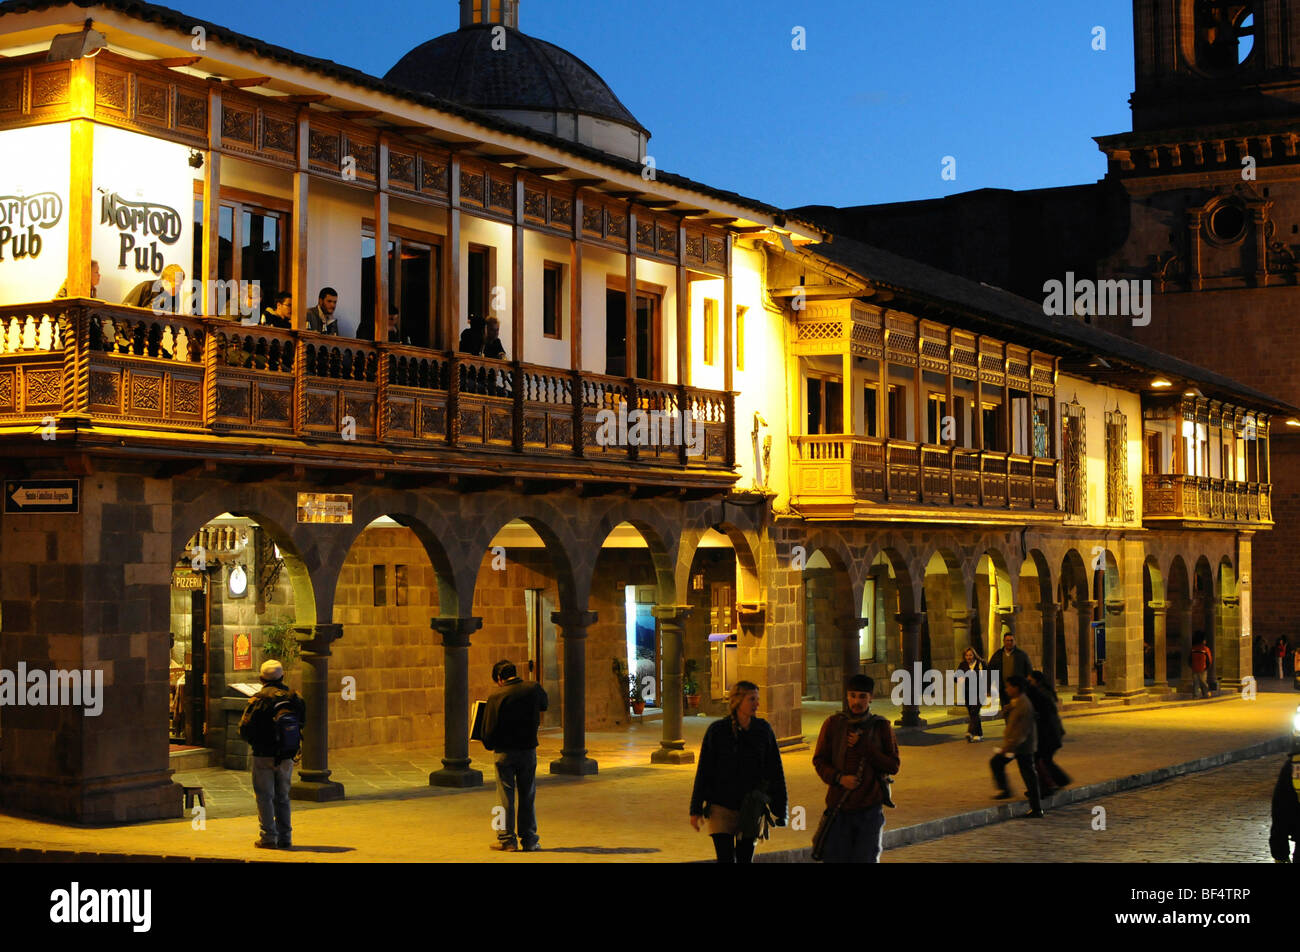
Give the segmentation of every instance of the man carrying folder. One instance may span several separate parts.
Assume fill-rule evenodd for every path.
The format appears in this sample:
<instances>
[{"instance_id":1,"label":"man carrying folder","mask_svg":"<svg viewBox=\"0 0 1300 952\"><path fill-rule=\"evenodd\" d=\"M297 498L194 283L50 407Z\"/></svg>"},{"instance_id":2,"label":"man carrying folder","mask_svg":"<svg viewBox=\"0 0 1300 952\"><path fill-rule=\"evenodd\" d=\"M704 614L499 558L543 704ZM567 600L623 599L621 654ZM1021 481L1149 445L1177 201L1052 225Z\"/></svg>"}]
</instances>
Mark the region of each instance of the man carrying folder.
<instances>
[{"instance_id":1,"label":"man carrying folder","mask_svg":"<svg viewBox=\"0 0 1300 952\"><path fill-rule=\"evenodd\" d=\"M535 796L536 754L540 713L547 710L548 702L546 693L539 683L522 681L511 661L503 660L494 664L492 678L498 689L485 704L482 729L484 747L496 754L495 760L498 796L504 811L505 828L498 833L498 840L490 848L501 851L518 851L520 846L516 839L516 829L524 852L539 850L534 802ZM515 811L516 797L518 802L517 825Z\"/></svg>"}]
</instances>

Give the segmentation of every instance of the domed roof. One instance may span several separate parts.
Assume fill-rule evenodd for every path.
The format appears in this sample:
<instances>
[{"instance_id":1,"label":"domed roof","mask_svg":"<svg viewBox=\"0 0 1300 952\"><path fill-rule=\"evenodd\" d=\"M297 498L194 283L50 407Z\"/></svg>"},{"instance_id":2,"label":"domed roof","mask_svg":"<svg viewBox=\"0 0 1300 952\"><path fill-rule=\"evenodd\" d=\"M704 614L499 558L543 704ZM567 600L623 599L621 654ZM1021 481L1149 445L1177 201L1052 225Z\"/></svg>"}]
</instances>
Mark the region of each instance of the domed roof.
<instances>
[{"instance_id":1,"label":"domed roof","mask_svg":"<svg viewBox=\"0 0 1300 952\"><path fill-rule=\"evenodd\" d=\"M490 24L472 24L424 43L409 52L384 76L387 81L420 92L426 92L461 105L493 112L522 110L552 113L580 113L628 126L645 135L649 134L593 69L577 57L552 44L505 26L505 50L492 48L496 27Z\"/></svg>"}]
</instances>

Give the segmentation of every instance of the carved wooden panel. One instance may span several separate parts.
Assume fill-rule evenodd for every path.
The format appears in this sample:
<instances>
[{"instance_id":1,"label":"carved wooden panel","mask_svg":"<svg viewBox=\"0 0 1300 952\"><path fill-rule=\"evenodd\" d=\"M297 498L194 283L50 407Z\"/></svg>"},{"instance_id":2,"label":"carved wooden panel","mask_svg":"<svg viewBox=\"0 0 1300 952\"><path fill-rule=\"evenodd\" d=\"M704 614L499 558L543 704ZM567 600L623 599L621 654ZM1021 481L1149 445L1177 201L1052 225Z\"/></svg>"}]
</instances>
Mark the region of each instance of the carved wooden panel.
<instances>
[{"instance_id":1,"label":"carved wooden panel","mask_svg":"<svg viewBox=\"0 0 1300 952\"><path fill-rule=\"evenodd\" d=\"M513 429L513 423L511 414L505 411L489 410L489 428L488 437L490 441L507 443L512 441Z\"/></svg>"},{"instance_id":2,"label":"carved wooden panel","mask_svg":"<svg viewBox=\"0 0 1300 952\"><path fill-rule=\"evenodd\" d=\"M0 112L16 112L21 111L23 95L23 74L0 77Z\"/></svg>"},{"instance_id":3,"label":"carved wooden panel","mask_svg":"<svg viewBox=\"0 0 1300 952\"><path fill-rule=\"evenodd\" d=\"M448 165L444 162L421 158L421 179L420 186L422 191L429 191L442 194L446 194L449 190L449 182L450 170Z\"/></svg>"},{"instance_id":4,"label":"carved wooden panel","mask_svg":"<svg viewBox=\"0 0 1300 952\"><path fill-rule=\"evenodd\" d=\"M431 406L422 404L420 418L420 436L426 437L441 438L445 435L446 425L446 416L445 407Z\"/></svg>"},{"instance_id":5,"label":"carved wooden panel","mask_svg":"<svg viewBox=\"0 0 1300 952\"><path fill-rule=\"evenodd\" d=\"M120 410L120 373L115 373L92 371L90 375L90 386L89 397L91 405L108 406Z\"/></svg>"},{"instance_id":6,"label":"carved wooden panel","mask_svg":"<svg viewBox=\"0 0 1300 952\"><path fill-rule=\"evenodd\" d=\"M359 429L373 429L375 425L375 404L373 399L345 397L344 402L344 414L354 419Z\"/></svg>"},{"instance_id":7,"label":"carved wooden panel","mask_svg":"<svg viewBox=\"0 0 1300 952\"><path fill-rule=\"evenodd\" d=\"M171 390L171 405L173 413L190 416L200 416L202 411L201 394L201 385L196 381L173 379Z\"/></svg>"},{"instance_id":8,"label":"carved wooden panel","mask_svg":"<svg viewBox=\"0 0 1300 952\"><path fill-rule=\"evenodd\" d=\"M135 119L167 127L169 120L170 86L137 78L134 114Z\"/></svg>"},{"instance_id":9,"label":"carved wooden panel","mask_svg":"<svg viewBox=\"0 0 1300 952\"><path fill-rule=\"evenodd\" d=\"M533 220L542 222L546 221L547 199L545 192L531 189L525 189L524 213L526 217Z\"/></svg>"},{"instance_id":10,"label":"carved wooden panel","mask_svg":"<svg viewBox=\"0 0 1300 952\"><path fill-rule=\"evenodd\" d=\"M583 212L583 230L594 235L603 235L604 211L603 206L584 205Z\"/></svg>"},{"instance_id":11,"label":"carved wooden panel","mask_svg":"<svg viewBox=\"0 0 1300 952\"><path fill-rule=\"evenodd\" d=\"M573 219L573 205L570 199L559 196L551 196L550 205L550 223L572 227Z\"/></svg>"},{"instance_id":12,"label":"carved wooden panel","mask_svg":"<svg viewBox=\"0 0 1300 952\"><path fill-rule=\"evenodd\" d=\"M107 69L99 69L96 73L95 106L104 107L125 115L128 110L129 83L127 74Z\"/></svg>"},{"instance_id":13,"label":"carved wooden panel","mask_svg":"<svg viewBox=\"0 0 1300 952\"><path fill-rule=\"evenodd\" d=\"M637 225L637 246L653 250L654 245L654 223L651 221L644 221L638 220Z\"/></svg>"},{"instance_id":14,"label":"carved wooden panel","mask_svg":"<svg viewBox=\"0 0 1300 952\"><path fill-rule=\"evenodd\" d=\"M249 416L249 399L248 388L245 384L240 386L218 386L217 395L216 416L243 421L247 421Z\"/></svg>"},{"instance_id":15,"label":"carved wooden panel","mask_svg":"<svg viewBox=\"0 0 1300 952\"><path fill-rule=\"evenodd\" d=\"M393 150L390 150L388 168L387 172L390 183L415 187L415 169L416 161L414 155Z\"/></svg>"},{"instance_id":16,"label":"carved wooden panel","mask_svg":"<svg viewBox=\"0 0 1300 952\"><path fill-rule=\"evenodd\" d=\"M696 261L703 261L704 257L704 240L702 236L688 234L686 240L686 257Z\"/></svg>"},{"instance_id":17,"label":"carved wooden panel","mask_svg":"<svg viewBox=\"0 0 1300 952\"><path fill-rule=\"evenodd\" d=\"M337 169L340 163L341 156L340 135L332 130L320 130L313 128L309 130L308 151L308 158L312 162Z\"/></svg>"},{"instance_id":18,"label":"carved wooden panel","mask_svg":"<svg viewBox=\"0 0 1300 952\"><path fill-rule=\"evenodd\" d=\"M315 426L333 426L336 409L336 399L333 394L308 393L307 397L306 418L306 423Z\"/></svg>"},{"instance_id":19,"label":"carved wooden panel","mask_svg":"<svg viewBox=\"0 0 1300 952\"><path fill-rule=\"evenodd\" d=\"M262 139L262 147L268 149L292 155L296 153L297 143L297 136L296 123L283 119L269 116L265 116L263 120Z\"/></svg>"},{"instance_id":20,"label":"carved wooden panel","mask_svg":"<svg viewBox=\"0 0 1300 952\"><path fill-rule=\"evenodd\" d=\"M513 214L514 208L514 188L512 183L491 177L489 200L491 206Z\"/></svg>"},{"instance_id":21,"label":"carved wooden panel","mask_svg":"<svg viewBox=\"0 0 1300 952\"><path fill-rule=\"evenodd\" d=\"M372 178L376 175L377 167L377 147L373 144L357 141L347 136L346 141L346 154L352 156L355 161L356 172L361 176Z\"/></svg>"},{"instance_id":22,"label":"carved wooden panel","mask_svg":"<svg viewBox=\"0 0 1300 952\"><path fill-rule=\"evenodd\" d=\"M573 430L571 418L552 416L550 421L551 431L551 441L553 445L567 448L572 446L573 438Z\"/></svg>"},{"instance_id":23,"label":"carved wooden panel","mask_svg":"<svg viewBox=\"0 0 1300 952\"><path fill-rule=\"evenodd\" d=\"M250 110L246 110L233 107L226 103L222 103L222 115L221 134L223 139L252 148L255 143L255 133L256 115Z\"/></svg>"},{"instance_id":24,"label":"carved wooden panel","mask_svg":"<svg viewBox=\"0 0 1300 952\"><path fill-rule=\"evenodd\" d=\"M482 206L484 200L485 175L467 170L462 170L460 180L460 198L471 201Z\"/></svg>"},{"instance_id":25,"label":"carved wooden panel","mask_svg":"<svg viewBox=\"0 0 1300 952\"><path fill-rule=\"evenodd\" d=\"M658 249L661 253L670 254L676 254L678 246L677 237L677 230L659 225L657 232L657 241Z\"/></svg>"},{"instance_id":26,"label":"carved wooden panel","mask_svg":"<svg viewBox=\"0 0 1300 952\"><path fill-rule=\"evenodd\" d=\"M725 263L725 246L723 240L711 238L705 238L705 262L709 264L715 264L720 266Z\"/></svg>"},{"instance_id":27,"label":"carved wooden panel","mask_svg":"<svg viewBox=\"0 0 1300 952\"><path fill-rule=\"evenodd\" d=\"M0 371L0 411L14 411L15 380L16 372L12 370Z\"/></svg>"},{"instance_id":28,"label":"carved wooden panel","mask_svg":"<svg viewBox=\"0 0 1300 952\"><path fill-rule=\"evenodd\" d=\"M51 370L49 371L29 371L24 374L25 387L26 391L25 408L61 405L62 399L62 370Z\"/></svg>"},{"instance_id":29,"label":"carved wooden panel","mask_svg":"<svg viewBox=\"0 0 1300 952\"><path fill-rule=\"evenodd\" d=\"M207 130L207 100L200 96L178 92L176 102L176 124L179 129L205 134Z\"/></svg>"},{"instance_id":30,"label":"carved wooden panel","mask_svg":"<svg viewBox=\"0 0 1300 952\"><path fill-rule=\"evenodd\" d=\"M460 433L462 440L481 441L483 437L483 411L481 407L474 407L470 408L461 408L459 416Z\"/></svg>"},{"instance_id":31,"label":"carved wooden panel","mask_svg":"<svg viewBox=\"0 0 1300 952\"><path fill-rule=\"evenodd\" d=\"M546 419L544 414L531 415L525 416L523 431L523 436L525 443L535 445L546 445Z\"/></svg>"},{"instance_id":32,"label":"carved wooden panel","mask_svg":"<svg viewBox=\"0 0 1300 952\"><path fill-rule=\"evenodd\" d=\"M388 427L390 431L399 431L405 434L413 433L414 411L413 403L391 401L388 406Z\"/></svg>"},{"instance_id":33,"label":"carved wooden panel","mask_svg":"<svg viewBox=\"0 0 1300 952\"><path fill-rule=\"evenodd\" d=\"M608 215L608 237L627 239L628 219L625 214L610 211Z\"/></svg>"},{"instance_id":34,"label":"carved wooden panel","mask_svg":"<svg viewBox=\"0 0 1300 952\"><path fill-rule=\"evenodd\" d=\"M271 389L258 387L259 403L259 418L266 421L288 423L291 419L291 392L284 390Z\"/></svg>"},{"instance_id":35,"label":"carved wooden panel","mask_svg":"<svg viewBox=\"0 0 1300 952\"><path fill-rule=\"evenodd\" d=\"M147 376L132 373L130 377L130 412L137 413L161 413L163 397L163 382L161 376Z\"/></svg>"},{"instance_id":36,"label":"carved wooden panel","mask_svg":"<svg viewBox=\"0 0 1300 952\"><path fill-rule=\"evenodd\" d=\"M31 76L31 108L36 109L42 107L69 103L70 68L67 64L47 70L33 70Z\"/></svg>"}]
</instances>

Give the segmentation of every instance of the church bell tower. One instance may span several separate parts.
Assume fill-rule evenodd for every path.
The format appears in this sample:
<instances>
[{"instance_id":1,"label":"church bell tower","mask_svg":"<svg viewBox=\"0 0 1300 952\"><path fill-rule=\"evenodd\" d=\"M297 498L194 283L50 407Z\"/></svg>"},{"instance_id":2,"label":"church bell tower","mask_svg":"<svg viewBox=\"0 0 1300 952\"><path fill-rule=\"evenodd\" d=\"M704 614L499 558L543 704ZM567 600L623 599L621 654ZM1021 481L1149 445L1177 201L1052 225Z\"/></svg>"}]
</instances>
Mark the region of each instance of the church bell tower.
<instances>
[{"instance_id":1,"label":"church bell tower","mask_svg":"<svg viewBox=\"0 0 1300 952\"><path fill-rule=\"evenodd\" d=\"M511 29L518 29L518 0L460 0L461 13L460 24L462 28L477 25L501 25Z\"/></svg>"}]
</instances>

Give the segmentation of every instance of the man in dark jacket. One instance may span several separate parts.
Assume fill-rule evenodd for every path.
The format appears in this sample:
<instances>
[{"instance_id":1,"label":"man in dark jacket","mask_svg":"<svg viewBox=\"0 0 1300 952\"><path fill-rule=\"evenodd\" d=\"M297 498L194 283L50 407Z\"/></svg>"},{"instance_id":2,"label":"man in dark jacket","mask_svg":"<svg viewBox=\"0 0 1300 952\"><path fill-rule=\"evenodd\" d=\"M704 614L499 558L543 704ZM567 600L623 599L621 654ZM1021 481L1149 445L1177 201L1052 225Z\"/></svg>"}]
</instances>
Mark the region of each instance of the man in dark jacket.
<instances>
[{"instance_id":1,"label":"man in dark jacket","mask_svg":"<svg viewBox=\"0 0 1300 952\"><path fill-rule=\"evenodd\" d=\"M1060 749L1065 731L1060 716L1055 696L1046 682L1043 672L1034 670L1029 677L1027 694L1034 709L1038 736L1038 744L1035 757L1039 775L1044 781L1043 794L1050 794L1061 788L1069 785L1071 779L1053 760L1055 752Z\"/></svg>"},{"instance_id":2,"label":"man in dark jacket","mask_svg":"<svg viewBox=\"0 0 1300 952\"><path fill-rule=\"evenodd\" d=\"M498 841L490 848L503 851L518 851L520 846L516 839L516 829L524 852L539 850L535 809L536 752L541 712L548 710L548 698L543 688L535 682L524 682L518 675L513 663L504 659L494 665L492 676L499 689L487 700L482 728L484 746L496 754L497 791L504 814L504 828L498 832ZM515 811L516 798L518 803L517 826Z\"/></svg>"},{"instance_id":3,"label":"man in dark jacket","mask_svg":"<svg viewBox=\"0 0 1300 952\"><path fill-rule=\"evenodd\" d=\"M1283 763L1272 798L1272 822L1269 839L1270 853L1275 861L1281 863L1300 863L1300 749L1296 749L1289 759ZM1294 850L1290 849L1289 839L1295 842Z\"/></svg>"},{"instance_id":4,"label":"man in dark jacket","mask_svg":"<svg viewBox=\"0 0 1300 952\"><path fill-rule=\"evenodd\" d=\"M177 313L181 286L186 278L180 265L173 264L165 267L158 279L149 279L136 285L121 301L125 305L153 310L157 313Z\"/></svg>"},{"instance_id":5,"label":"man in dark jacket","mask_svg":"<svg viewBox=\"0 0 1300 952\"><path fill-rule=\"evenodd\" d=\"M1009 632L1003 635L1003 650L994 654L987 664L988 671L998 671L998 677L1002 717L1006 716L1009 698L1006 688L1007 681L1010 677L1017 676L1027 679L1033 667L1027 653L1016 647L1014 635Z\"/></svg>"},{"instance_id":6,"label":"man in dark jacket","mask_svg":"<svg viewBox=\"0 0 1300 952\"><path fill-rule=\"evenodd\" d=\"M239 725L240 736L251 745L253 757L252 776L260 824L260 838L254 845L261 848L289 848L292 844L289 795L294 759L299 751L297 743L307 711L302 697L284 685L284 669L279 661L267 660L260 669L261 691L250 699ZM295 749L287 750L286 742Z\"/></svg>"},{"instance_id":7,"label":"man in dark jacket","mask_svg":"<svg viewBox=\"0 0 1300 952\"><path fill-rule=\"evenodd\" d=\"M838 808L838 812L826 835L822 857L826 863L847 862L878 863L881 854L887 777L898 772L900 764L899 750L889 720L869 714L874 688L873 678L858 674L849 679L846 696L849 710L832 715L822 725L813 757L813 767L828 786L826 809Z\"/></svg>"}]
</instances>

